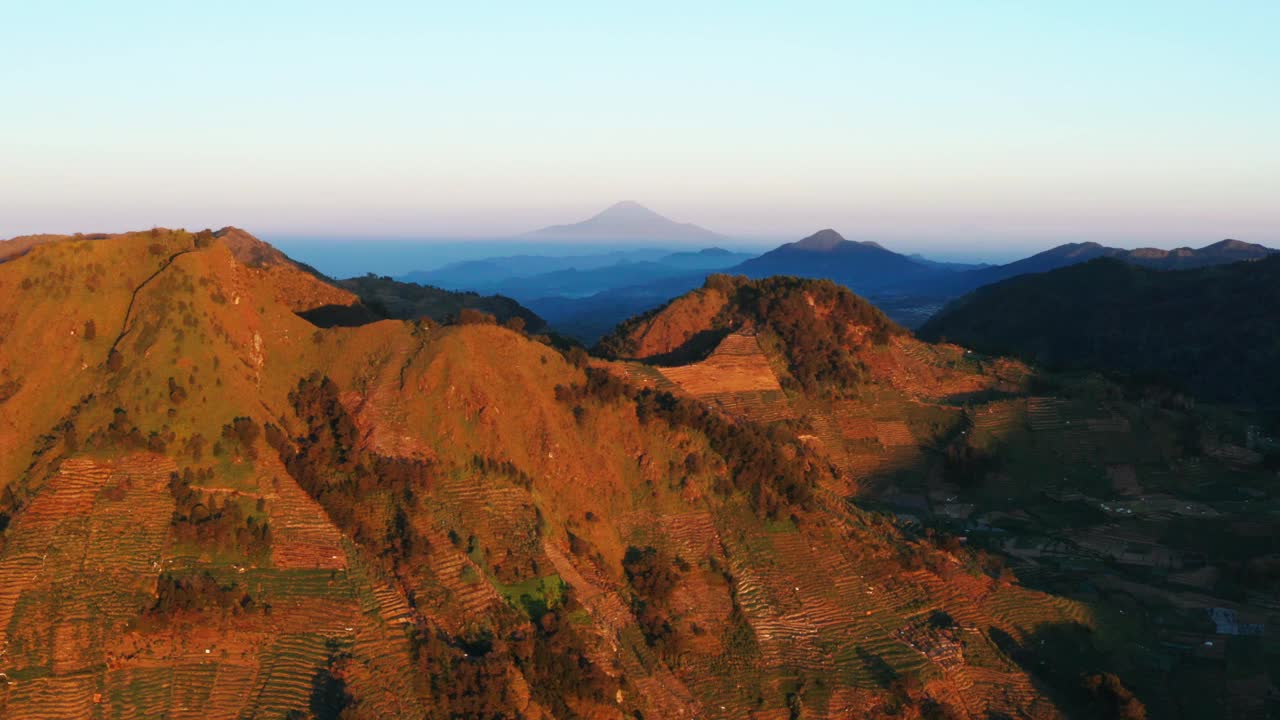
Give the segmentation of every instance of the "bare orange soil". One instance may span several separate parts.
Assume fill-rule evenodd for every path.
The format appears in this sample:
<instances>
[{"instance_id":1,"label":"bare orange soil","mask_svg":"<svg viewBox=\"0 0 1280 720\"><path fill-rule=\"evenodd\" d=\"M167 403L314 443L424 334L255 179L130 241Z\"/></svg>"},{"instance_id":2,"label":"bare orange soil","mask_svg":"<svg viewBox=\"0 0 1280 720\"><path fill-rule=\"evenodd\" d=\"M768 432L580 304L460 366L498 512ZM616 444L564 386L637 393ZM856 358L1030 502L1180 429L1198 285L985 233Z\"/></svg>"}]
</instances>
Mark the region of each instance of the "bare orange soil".
<instances>
[{"instance_id":1,"label":"bare orange soil","mask_svg":"<svg viewBox=\"0 0 1280 720\"><path fill-rule=\"evenodd\" d=\"M686 343L699 331L710 326L713 319L727 303L727 296L715 289L700 289L679 298L662 311L644 323L636 331L636 358L647 358L672 352Z\"/></svg>"},{"instance_id":2,"label":"bare orange soil","mask_svg":"<svg viewBox=\"0 0 1280 720\"><path fill-rule=\"evenodd\" d=\"M658 368L663 376L680 386L684 391L696 397L702 397L735 393L781 391L781 387L768 359L760 349L754 336L735 333L726 337L707 360L690 365Z\"/></svg>"}]
</instances>

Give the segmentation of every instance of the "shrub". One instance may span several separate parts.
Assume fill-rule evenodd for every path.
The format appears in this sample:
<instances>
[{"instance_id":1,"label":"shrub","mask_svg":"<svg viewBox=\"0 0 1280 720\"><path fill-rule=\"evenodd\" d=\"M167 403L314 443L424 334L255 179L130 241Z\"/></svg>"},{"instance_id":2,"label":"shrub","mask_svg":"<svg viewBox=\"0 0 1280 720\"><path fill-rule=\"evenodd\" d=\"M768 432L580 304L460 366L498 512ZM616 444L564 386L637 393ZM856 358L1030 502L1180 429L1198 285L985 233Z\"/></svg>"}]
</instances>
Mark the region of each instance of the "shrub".
<instances>
[{"instance_id":1,"label":"shrub","mask_svg":"<svg viewBox=\"0 0 1280 720\"><path fill-rule=\"evenodd\" d=\"M244 513L236 496L229 497L220 503L216 495L207 496L190 484L197 479L213 475L209 469L194 474L189 467L181 473L171 473L168 487L176 505L170 520L175 538L182 542L192 543L222 552L235 551L249 558L261 558L269 555L272 538L272 532L265 514L265 504L256 511L262 516Z\"/></svg>"},{"instance_id":2,"label":"shrub","mask_svg":"<svg viewBox=\"0 0 1280 720\"><path fill-rule=\"evenodd\" d=\"M248 457L256 457L255 443L261 433L261 428L251 417L235 417L231 424L224 425L222 431L222 439L239 447Z\"/></svg>"},{"instance_id":3,"label":"shrub","mask_svg":"<svg viewBox=\"0 0 1280 720\"><path fill-rule=\"evenodd\" d=\"M1083 685L1094 700L1096 706L1105 714L1101 716L1115 720L1147 720L1146 707L1123 684L1119 677L1112 673L1097 673L1088 675L1083 679Z\"/></svg>"},{"instance_id":4,"label":"shrub","mask_svg":"<svg viewBox=\"0 0 1280 720\"><path fill-rule=\"evenodd\" d=\"M565 354L566 359L575 367L579 368L583 368L587 366L589 361L589 356L585 349L580 346L572 346Z\"/></svg>"},{"instance_id":5,"label":"shrub","mask_svg":"<svg viewBox=\"0 0 1280 720\"><path fill-rule=\"evenodd\" d=\"M632 608L648 645L663 650L667 650L674 634L668 601L679 579L679 575L671 558L664 553L652 547L637 548L633 546L628 548L623 560L624 572L633 591Z\"/></svg>"},{"instance_id":6,"label":"shrub","mask_svg":"<svg viewBox=\"0 0 1280 720\"><path fill-rule=\"evenodd\" d=\"M457 322L461 325L480 324L495 324L496 320L494 316L485 312L471 308L465 308L459 311Z\"/></svg>"},{"instance_id":7,"label":"shrub","mask_svg":"<svg viewBox=\"0 0 1280 720\"><path fill-rule=\"evenodd\" d=\"M806 507L812 502L812 491L820 475L832 469L789 431L781 427L768 428L751 422L733 422L697 401L648 388L637 390L603 369L588 368L586 385L556 386L556 397L561 403L578 404L589 398L605 403L628 399L634 403L637 418L642 422L663 421L675 426L696 430L706 436L712 449L724 459L727 470L726 485L716 488L723 493L737 490L747 493L759 515L777 518L789 503Z\"/></svg>"},{"instance_id":8,"label":"shrub","mask_svg":"<svg viewBox=\"0 0 1280 720\"><path fill-rule=\"evenodd\" d=\"M227 610L237 614L252 609L256 603L249 594L234 581L220 581L207 571L197 573L183 574L163 572L158 580L155 600L146 610L147 615L167 617L181 613L202 612L213 609Z\"/></svg>"},{"instance_id":9,"label":"shrub","mask_svg":"<svg viewBox=\"0 0 1280 720\"><path fill-rule=\"evenodd\" d=\"M184 387L178 384L173 377L168 377L168 390L170 402L175 405L180 404L187 399L187 392Z\"/></svg>"}]
</instances>

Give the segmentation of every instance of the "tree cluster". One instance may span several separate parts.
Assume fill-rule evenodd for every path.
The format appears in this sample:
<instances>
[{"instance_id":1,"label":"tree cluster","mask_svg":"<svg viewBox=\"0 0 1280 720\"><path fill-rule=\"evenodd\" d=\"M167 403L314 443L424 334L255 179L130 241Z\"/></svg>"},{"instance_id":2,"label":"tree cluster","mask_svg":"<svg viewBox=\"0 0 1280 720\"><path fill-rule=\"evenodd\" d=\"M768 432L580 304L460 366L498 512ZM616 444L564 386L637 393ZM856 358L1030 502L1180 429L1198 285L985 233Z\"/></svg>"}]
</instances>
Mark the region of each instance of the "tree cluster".
<instances>
[{"instance_id":1,"label":"tree cluster","mask_svg":"<svg viewBox=\"0 0 1280 720\"><path fill-rule=\"evenodd\" d=\"M167 428L163 431L150 431L144 435L141 429L134 425L127 411L122 408L116 408L113 412L113 418L106 428L94 432L88 441L91 446L122 450L147 451L157 453L165 453L169 443L174 442L175 434Z\"/></svg>"},{"instance_id":2,"label":"tree cluster","mask_svg":"<svg viewBox=\"0 0 1280 720\"><path fill-rule=\"evenodd\" d=\"M675 634L671 621L670 597L680 578L675 562L668 554L653 547L641 547L630 546L623 557L623 568L632 592L632 608L648 645L662 652L669 650Z\"/></svg>"},{"instance_id":3,"label":"tree cluster","mask_svg":"<svg viewBox=\"0 0 1280 720\"><path fill-rule=\"evenodd\" d=\"M760 516L777 518L793 506L807 507L811 502L813 489L822 474L832 472L830 465L814 454L786 428L731 420L695 400L648 388L636 389L604 370L588 368L586 384L556 387L556 397L562 402L576 406L589 399L604 403L626 399L634 403L636 415L642 423L657 421L700 432L708 439L711 449L723 458L728 472L715 489L725 495L735 491L745 492Z\"/></svg>"},{"instance_id":4,"label":"tree cluster","mask_svg":"<svg viewBox=\"0 0 1280 720\"><path fill-rule=\"evenodd\" d=\"M766 329L779 339L792 377L805 392L823 394L855 386L865 378L866 368L856 355L862 342L883 346L891 336L906 333L870 303L831 281L776 276L742 283L733 296L733 308L757 327ZM854 332L866 332L863 338Z\"/></svg>"},{"instance_id":5,"label":"tree cluster","mask_svg":"<svg viewBox=\"0 0 1280 720\"><path fill-rule=\"evenodd\" d=\"M457 320L457 324L461 325L484 324L496 324L496 319L494 315L472 308L464 308L458 311Z\"/></svg>"},{"instance_id":6,"label":"tree cluster","mask_svg":"<svg viewBox=\"0 0 1280 720\"><path fill-rule=\"evenodd\" d=\"M519 468L512 461L501 461L477 454L473 456L472 465L477 471L489 476L502 476L508 478L515 484L527 490L532 487L533 479L529 474Z\"/></svg>"},{"instance_id":7,"label":"tree cluster","mask_svg":"<svg viewBox=\"0 0 1280 720\"><path fill-rule=\"evenodd\" d=\"M195 544L221 551L233 550L251 558L265 557L270 551L272 536L263 501L258 500L257 513L245 513L237 496L232 495L219 502L217 495L207 495L192 486L192 482L211 479L212 469L206 469L194 472L188 467L181 473L170 473L169 489L176 503L171 522L175 538L180 542Z\"/></svg>"},{"instance_id":8,"label":"tree cluster","mask_svg":"<svg viewBox=\"0 0 1280 720\"><path fill-rule=\"evenodd\" d=\"M157 583L156 598L144 613L153 617L171 617L183 613L194 613L217 609L237 614L254 609L256 603L247 591L233 580L220 580L207 571L186 574L167 572L162 573Z\"/></svg>"},{"instance_id":9,"label":"tree cluster","mask_svg":"<svg viewBox=\"0 0 1280 720\"><path fill-rule=\"evenodd\" d=\"M314 720L353 720L361 715L359 702L349 690L346 679L352 659L350 653L341 650L336 641L332 638L327 641L328 658L326 663L313 677L311 694L308 706L311 714L309 716L297 711L299 720L310 718ZM287 720L293 720L293 713L286 716Z\"/></svg>"},{"instance_id":10,"label":"tree cluster","mask_svg":"<svg viewBox=\"0 0 1280 720\"><path fill-rule=\"evenodd\" d=\"M250 417L241 416L234 418L232 422L223 426L219 446L215 448L215 454L229 451L238 455L242 455L252 458L257 458L256 440L262 435L262 427Z\"/></svg>"},{"instance_id":11,"label":"tree cluster","mask_svg":"<svg viewBox=\"0 0 1280 720\"><path fill-rule=\"evenodd\" d=\"M1000 468L1000 460L998 456L983 448L977 447L968 442L968 436L960 436L957 440L947 445L943 454L943 472L947 481L963 487L973 487L979 485L989 474Z\"/></svg>"},{"instance_id":12,"label":"tree cluster","mask_svg":"<svg viewBox=\"0 0 1280 720\"><path fill-rule=\"evenodd\" d=\"M1103 714L1097 716L1111 720L1146 720L1147 714L1145 706L1123 683L1114 673L1098 673L1087 675L1083 681L1084 687L1094 701L1095 708Z\"/></svg>"},{"instance_id":13,"label":"tree cluster","mask_svg":"<svg viewBox=\"0 0 1280 720\"><path fill-rule=\"evenodd\" d=\"M413 656L434 718L517 718L521 700L511 682L511 670L518 670L527 681L529 692L556 717L577 717L578 699L599 703L612 701L619 683L589 659L584 639L564 615L572 605L545 612L537 622L529 623L514 615L494 618L494 627L475 631L461 637L452 637L441 631L424 628L415 629L410 637Z\"/></svg>"},{"instance_id":14,"label":"tree cluster","mask_svg":"<svg viewBox=\"0 0 1280 720\"><path fill-rule=\"evenodd\" d=\"M357 542L383 548L383 554L394 564L411 561L429 550L429 542L413 529L411 520L417 494L434 485L436 472L431 463L419 460L385 457L361 448L357 424L340 402L338 388L328 377L313 375L301 381L289 397L296 413L306 424L305 435L291 439L278 427L268 423L265 429L266 440L280 456L291 476L322 505L333 520ZM380 523L357 511L362 502L375 495L386 499L389 504L386 523Z\"/></svg>"}]
</instances>

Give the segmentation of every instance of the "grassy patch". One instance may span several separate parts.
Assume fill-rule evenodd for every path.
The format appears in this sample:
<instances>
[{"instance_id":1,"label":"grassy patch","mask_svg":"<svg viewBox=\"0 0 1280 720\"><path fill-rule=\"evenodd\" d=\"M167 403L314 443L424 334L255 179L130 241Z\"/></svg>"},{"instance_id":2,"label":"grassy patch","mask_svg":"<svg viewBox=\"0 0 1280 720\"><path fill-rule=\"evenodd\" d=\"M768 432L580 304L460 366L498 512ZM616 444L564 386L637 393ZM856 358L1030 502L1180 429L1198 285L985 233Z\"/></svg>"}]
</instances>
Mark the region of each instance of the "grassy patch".
<instances>
[{"instance_id":1,"label":"grassy patch","mask_svg":"<svg viewBox=\"0 0 1280 720\"><path fill-rule=\"evenodd\" d=\"M548 611L556 608L563 604L568 587L558 574L545 576L532 578L516 584L504 585L495 581L494 586L509 604L524 611L535 623Z\"/></svg>"}]
</instances>

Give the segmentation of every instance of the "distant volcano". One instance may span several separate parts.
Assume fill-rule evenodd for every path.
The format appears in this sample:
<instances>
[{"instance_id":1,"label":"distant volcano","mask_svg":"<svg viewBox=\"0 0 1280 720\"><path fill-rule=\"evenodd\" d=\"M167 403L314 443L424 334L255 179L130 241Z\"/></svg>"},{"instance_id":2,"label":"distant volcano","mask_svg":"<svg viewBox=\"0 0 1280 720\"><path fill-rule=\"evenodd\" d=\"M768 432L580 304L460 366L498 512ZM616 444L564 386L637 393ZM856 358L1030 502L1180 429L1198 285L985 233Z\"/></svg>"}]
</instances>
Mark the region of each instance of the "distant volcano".
<instances>
[{"instance_id":1,"label":"distant volcano","mask_svg":"<svg viewBox=\"0 0 1280 720\"><path fill-rule=\"evenodd\" d=\"M577 223L551 226L527 234L526 236L549 240L658 241L714 241L724 239L722 235L690 223L677 223L635 202L623 201L611 206L593 217Z\"/></svg>"}]
</instances>

